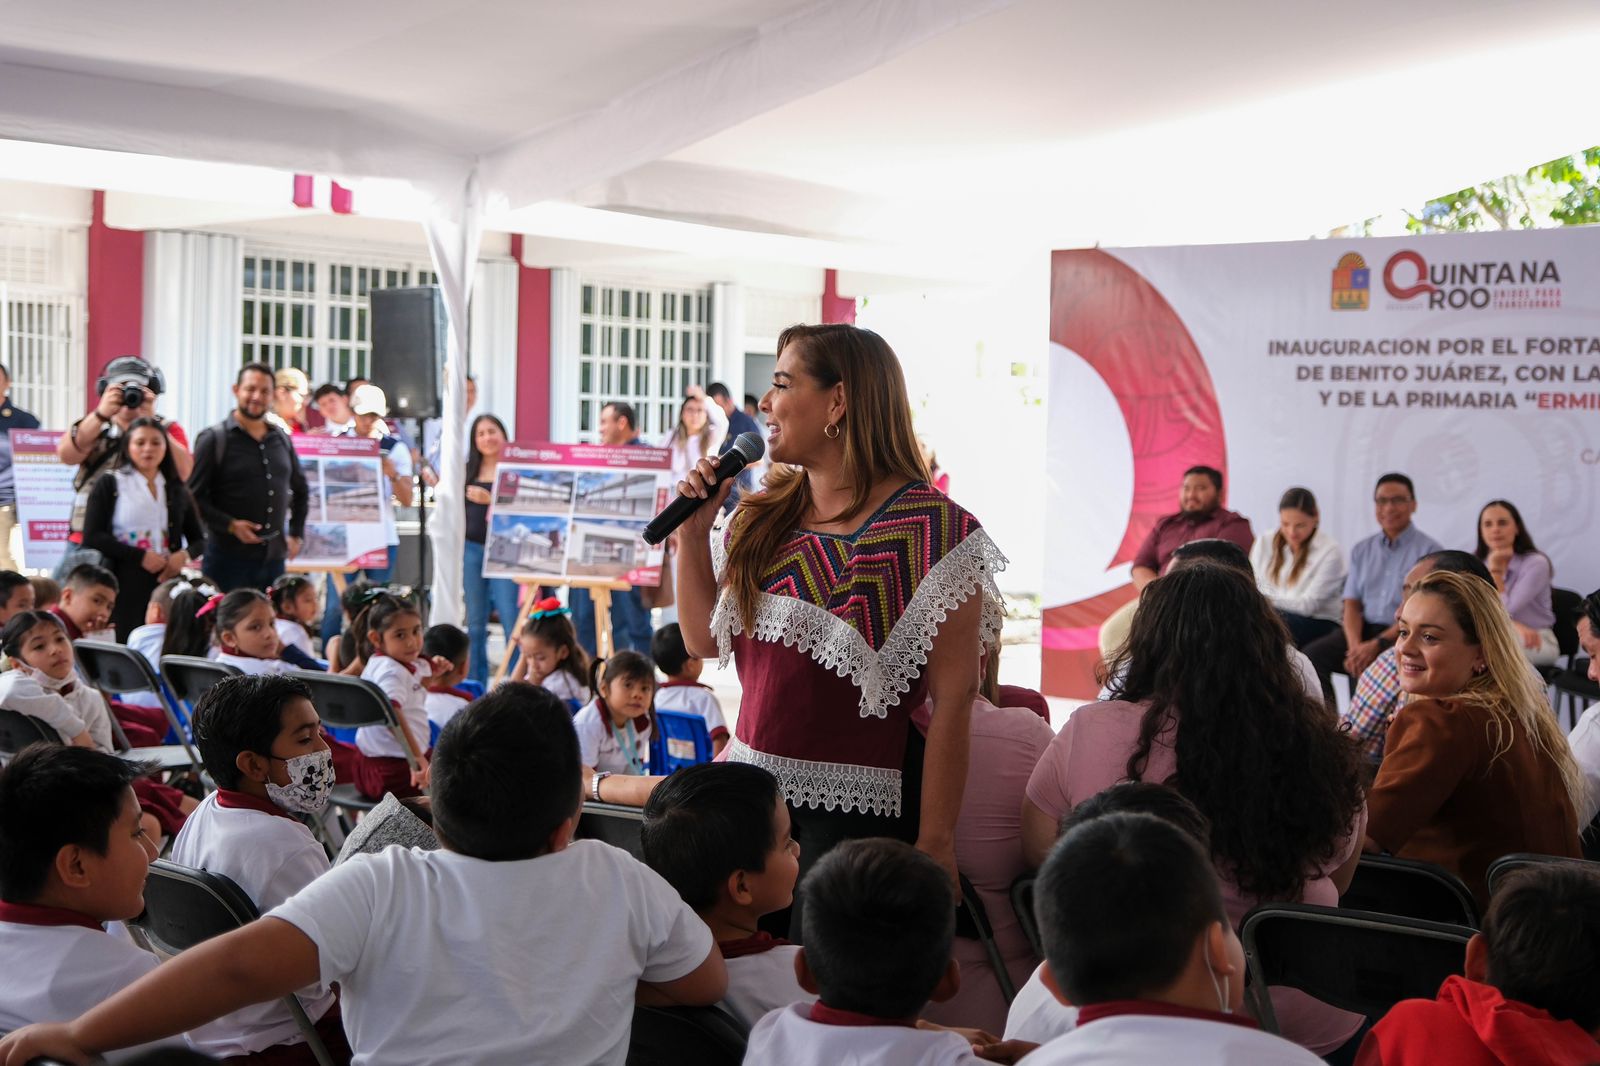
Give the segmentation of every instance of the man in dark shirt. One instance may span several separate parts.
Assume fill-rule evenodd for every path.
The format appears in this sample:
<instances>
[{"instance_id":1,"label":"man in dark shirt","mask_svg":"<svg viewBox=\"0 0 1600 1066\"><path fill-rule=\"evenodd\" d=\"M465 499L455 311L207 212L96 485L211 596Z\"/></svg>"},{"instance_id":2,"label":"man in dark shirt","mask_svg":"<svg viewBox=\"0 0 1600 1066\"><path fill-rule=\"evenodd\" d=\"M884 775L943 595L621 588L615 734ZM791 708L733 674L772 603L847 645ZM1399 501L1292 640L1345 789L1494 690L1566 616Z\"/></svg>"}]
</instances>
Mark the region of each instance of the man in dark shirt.
<instances>
[{"instance_id":1,"label":"man in dark shirt","mask_svg":"<svg viewBox=\"0 0 1600 1066\"><path fill-rule=\"evenodd\" d=\"M34 415L14 405L9 398L10 379L8 369L0 364L0 569L15 571L18 567L12 549L13 532L17 529L16 498L9 430L40 429L40 423Z\"/></svg>"},{"instance_id":2,"label":"man in dark shirt","mask_svg":"<svg viewBox=\"0 0 1600 1066\"><path fill-rule=\"evenodd\" d=\"M202 571L224 591L245 587L264 589L285 571L285 562L300 552L309 503L307 484L288 434L266 421L276 385L272 368L260 363L248 363L239 370L233 391L238 407L222 423L204 430L197 440L189 486L210 531Z\"/></svg>"},{"instance_id":3,"label":"man in dark shirt","mask_svg":"<svg viewBox=\"0 0 1600 1066\"><path fill-rule=\"evenodd\" d=\"M1180 489L1180 512L1159 519L1132 560L1131 581L1140 590L1162 572L1176 549L1186 543L1201 539L1218 538L1234 542L1248 554L1254 541L1248 518L1222 507L1223 474L1210 466L1193 466L1185 472Z\"/></svg>"}]
</instances>

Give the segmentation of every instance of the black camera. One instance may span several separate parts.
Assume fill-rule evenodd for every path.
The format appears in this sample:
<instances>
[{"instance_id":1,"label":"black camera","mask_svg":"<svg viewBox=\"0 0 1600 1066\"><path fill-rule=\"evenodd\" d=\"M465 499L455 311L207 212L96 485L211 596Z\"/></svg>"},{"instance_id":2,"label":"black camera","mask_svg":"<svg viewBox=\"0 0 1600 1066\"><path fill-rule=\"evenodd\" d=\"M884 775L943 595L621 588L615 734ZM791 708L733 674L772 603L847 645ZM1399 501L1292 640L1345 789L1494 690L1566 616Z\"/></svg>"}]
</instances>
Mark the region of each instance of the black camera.
<instances>
[{"instance_id":1,"label":"black camera","mask_svg":"<svg viewBox=\"0 0 1600 1066\"><path fill-rule=\"evenodd\" d=\"M128 408L136 410L142 407L145 402L145 393L144 388L136 384L123 384L121 396L123 405Z\"/></svg>"}]
</instances>

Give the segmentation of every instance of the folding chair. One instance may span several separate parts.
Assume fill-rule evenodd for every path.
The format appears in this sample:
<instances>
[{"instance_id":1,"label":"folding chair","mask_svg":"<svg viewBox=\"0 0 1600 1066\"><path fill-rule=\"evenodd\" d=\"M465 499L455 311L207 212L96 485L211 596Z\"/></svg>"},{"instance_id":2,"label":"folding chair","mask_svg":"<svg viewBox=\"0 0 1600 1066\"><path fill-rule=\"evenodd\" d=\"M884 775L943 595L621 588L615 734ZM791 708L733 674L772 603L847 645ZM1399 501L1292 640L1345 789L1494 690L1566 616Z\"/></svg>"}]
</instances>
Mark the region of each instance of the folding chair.
<instances>
[{"instance_id":1,"label":"folding chair","mask_svg":"<svg viewBox=\"0 0 1600 1066\"><path fill-rule=\"evenodd\" d=\"M718 1007L657 1007L635 1006L629 1048L626 1060L627 1066L738 1066L744 1059L749 1031L734 1017Z\"/></svg>"},{"instance_id":2,"label":"folding chair","mask_svg":"<svg viewBox=\"0 0 1600 1066\"><path fill-rule=\"evenodd\" d=\"M1600 863L1584 859L1526 853L1513 853L1501 857L1493 861L1487 869L1486 876L1490 896L1493 897L1508 875L1520 870L1548 864L1573 864L1600 871Z\"/></svg>"},{"instance_id":3,"label":"folding chair","mask_svg":"<svg viewBox=\"0 0 1600 1066\"><path fill-rule=\"evenodd\" d=\"M172 956L214 937L241 927L260 917L256 906L234 882L223 876L157 859L151 864L144 890L146 911L132 922L157 951ZM321 1066L332 1066L333 1059L295 994L283 997L304 1040Z\"/></svg>"},{"instance_id":4,"label":"folding chair","mask_svg":"<svg viewBox=\"0 0 1600 1066\"><path fill-rule=\"evenodd\" d=\"M657 709L655 713L657 726L659 750L652 769L657 774L668 775L681 768L712 761L714 752L706 721L702 716L689 712Z\"/></svg>"},{"instance_id":5,"label":"folding chair","mask_svg":"<svg viewBox=\"0 0 1600 1066\"><path fill-rule=\"evenodd\" d=\"M55 730L41 720L12 710L0 708L0 764L32 744L37 743L59 744L61 739Z\"/></svg>"},{"instance_id":6,"label":"folding chair","mask_svg":"<svg viewBox=\"0 0 1600 1066\"><path fill-rule=\"evenodd\" d=\"M234 667L201 657L180 655L163 655L160 660L160 672L174 698L185 705L185 717L190 716L201 698L211 686L228 677L241 675L241 671Z\"/></svg>"},{"instance_id":7,"label":"folding chair","mask_svg":"<svg viewBox=\"0 0 1600 1066\"><path fill-rule=\"evenodd\" d=\"M1573 658L1569 668L1558 673L1548 681L1556 696L1558 717L1565 719L1569 731L1574 728L1586 705L1600 700L1600 686L1588 678L1589 660Z\"/></svg>"},{"instance_id":8,"label":"folding chair","mask_svg":"<svg viewBox=\"0 0 1600 1066\"><path fill-rule=\"evenodd\" d=\"M419 754L410 749L389 697L373 682L360 678L324 672L294 670L286 674L302 682L311 689L313 702L325 726L351 730L367 727L388 728L394 736L413 771L420 768ZM353 785L335 785L329 803L342 810L369 811L381 801L368 799Z\"/></svg>"},{"instance_id":9,"label":"folding chair","mask_svg":"<svg viewBox=\"0 0 1600 1066\"><path fill-rule=\"evenodd\" d=\"M1350 885L1338 902L1341 909L1363 911L1477 928L1479 923L1476 904L1465 884L1449 871L1430 863L1387 856L1362 855Z\"/></svg>"},{"instance_id":10,"label":"folding chair","mask_svg":"<svg viewBox=\"0 0 1600 1066\"><path fill-rule=\"evenodd\" d=\"M1273 904L1256 907L1245 916L1241 932L1250 980L1247 991L1255 1017L1267 1032L1280 1032L1268 991L1269 986L1290 986L1336 1007L1377 1019L1404 998L1433 999L1445 977L1463 973L1467 943L1475 932L1465 927L1408 918L1302 904Z\"/></svg>"},{"instance_id":11,"label":"folding chair","mask_svg":"<svg viewBox=\"0 0 1600 1066\"><path fill-rule=\"evenodd\" d=\"M642 861L641 835L643 815L641 808L588 801L583 804L574 836L580 839L596 839L626 851Z\"/></svg>"},{"instance_id":12,"label":"folding chair","mask_svg":"<svg viewBox=\"0 0 1600 1066\"><path fill-rule=\"evenodd\" d=\"M1036 957L1043 958L1044 952L1040 933L1034 908L1034 893L1036 874L1029 873L1021 876L1011 885L1010 896L1013 909L1022 927L1024 934Z\"/></svg>"},{"instance_id":13,"label":"folding chair","mask_svg":"<svg viewBox=\"0 0 1600 1066\"><path fill-rule=\"evenodd\" d=\"M176 745L134 749L126 753L128 758L158 761L164 769L180 768L184 765L198 770L204 765L191 743L189 733L156 673L142 654L125 646L81 639L73 642L78 663L92 686L111 696L139 692L153 692L160 703L170 729L180 742ZM177 760L180 750L183 758L182 765Z\"/></svg>"},{"instance_id":14,"label":"folding chair","mask_svg":"<svg viewBox=\"0 0 1600 1066\"><path fill-rule=\"evenodd\" d=\"M961 897L957 910L955 935L964 939L978 940L984 948L1004 1000L1009 1005L1015 997L1016 990L994 936L993 927L981 898L965 874L958 874L961 891Z\"/></svg>"}]
</instances>

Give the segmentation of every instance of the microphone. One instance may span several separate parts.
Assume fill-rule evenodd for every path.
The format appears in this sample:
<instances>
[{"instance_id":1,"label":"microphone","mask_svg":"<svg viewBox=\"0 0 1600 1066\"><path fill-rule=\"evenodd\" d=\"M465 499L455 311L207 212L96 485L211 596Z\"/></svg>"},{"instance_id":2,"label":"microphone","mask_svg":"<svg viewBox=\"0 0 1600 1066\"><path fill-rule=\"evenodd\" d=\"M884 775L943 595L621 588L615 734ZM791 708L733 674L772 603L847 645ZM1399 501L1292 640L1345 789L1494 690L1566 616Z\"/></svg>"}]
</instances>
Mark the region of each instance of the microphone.
<instances>
[{"instance_id":1,"label":"microphone","mask_svg":"<svg viewBox=\"0 0 1600 1066\"><path fill-rule=\"evenodd\" d=\"M710 502L710 497L702 498L679 495L648 523L642 535L646 544L657 545L663 542L699 507ZM716 460L717 484L737 476L750 464L760 460L765 450L764 442L757 432L747 432L738 436L730 450Z\"/></svg>"}]
</instances>

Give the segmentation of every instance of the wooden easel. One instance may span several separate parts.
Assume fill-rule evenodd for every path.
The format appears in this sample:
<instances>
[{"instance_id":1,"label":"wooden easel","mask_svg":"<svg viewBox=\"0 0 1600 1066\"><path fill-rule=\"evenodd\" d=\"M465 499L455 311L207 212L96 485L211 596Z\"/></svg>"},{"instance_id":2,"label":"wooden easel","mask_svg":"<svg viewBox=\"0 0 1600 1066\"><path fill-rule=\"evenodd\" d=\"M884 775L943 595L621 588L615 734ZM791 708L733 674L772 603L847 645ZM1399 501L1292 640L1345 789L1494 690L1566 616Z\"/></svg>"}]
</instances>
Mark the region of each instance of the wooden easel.
<instances>
[{"instance_id":1,"label":"wooden easel","mask_svg":"<svg viewBox=\"0 0 1600 1066\"><path fill-rule=\"evenodd\" d=\"M316 566L297 566L291 559L286 568L287 572L309 575L326 573L331 579L337 594L342 595L346 589L348 575L360 572L361 568L351 565L340 567Z\"/></svg>"},{"instance_id":2,"label":"wooden easel","mask_svg":"<svg viewBox=\"0 0 1600 1066\"><path fill-rule=\"evenodd\" d=\"M611 592L630 590L633 586L624 581L602 578L571 578L553 581L530 577L513 578L519 586L581 588L590 591L594 612L596 649L599 657L609 658L614 648L611 620ZM494 677L495 685L503 680L512 660L514 648L510 644L537 607L538 599L537 594L523 594L514 624L507 627L507 631L512 637Z\"/></svg>"}]
</instances>

